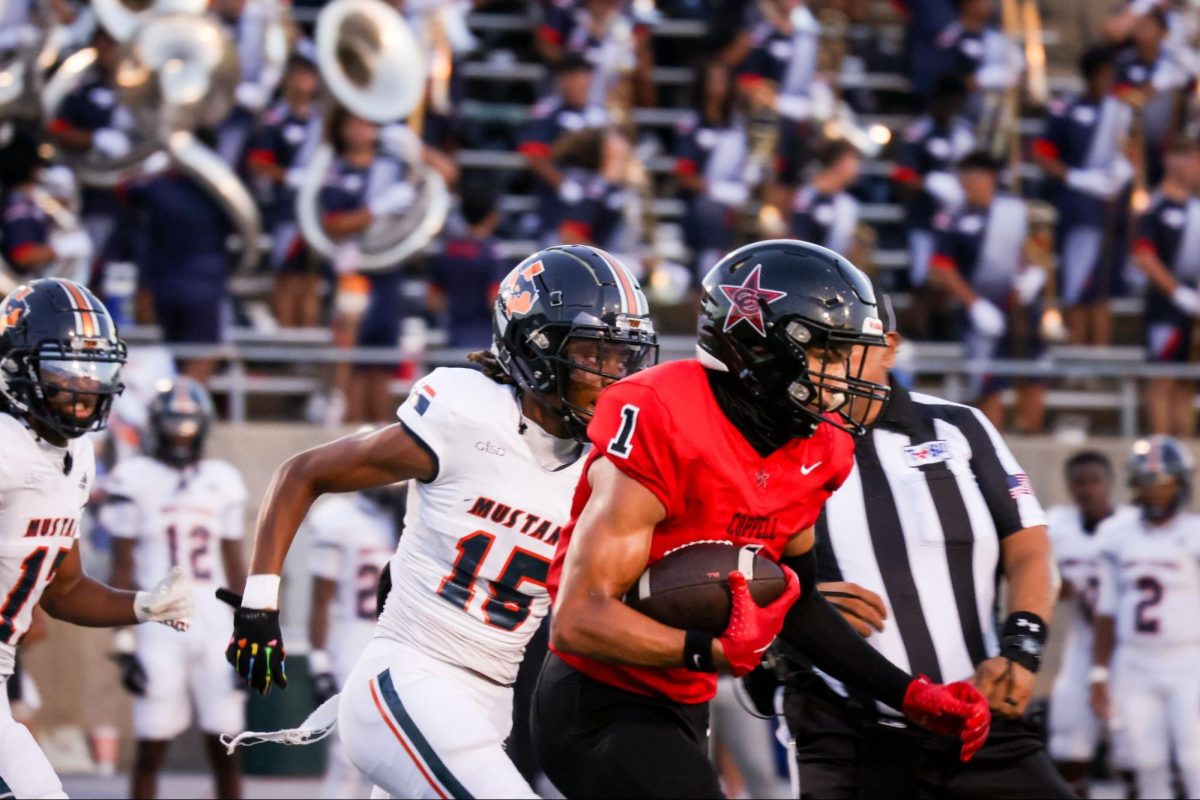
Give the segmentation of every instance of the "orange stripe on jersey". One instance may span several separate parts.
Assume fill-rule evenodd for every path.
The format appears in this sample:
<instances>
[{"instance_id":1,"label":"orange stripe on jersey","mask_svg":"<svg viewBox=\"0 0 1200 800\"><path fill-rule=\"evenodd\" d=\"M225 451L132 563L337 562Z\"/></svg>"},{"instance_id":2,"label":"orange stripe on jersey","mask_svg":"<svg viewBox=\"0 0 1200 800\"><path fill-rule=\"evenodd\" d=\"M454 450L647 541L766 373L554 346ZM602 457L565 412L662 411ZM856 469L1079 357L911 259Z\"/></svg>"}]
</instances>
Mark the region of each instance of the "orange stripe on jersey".
<instances>
[{"instance_id":1,"label":"orange stripe on jersey","mask_svg":"<svg viewBox=\"0 0 1200 800\"><path fill-rule=\"evenodd\" d=\"M92 306L82 291L75 285L66 281L61 281L60 285L64 287L75 301L77 308L77 317L80 336L90 338L99 335L99 326L96 314L92 310Z\"/></svg>"},{"instance_id":2,"label":"orange stripe on jersey","mask_svg":"<svg viewBox=\"0 0 1200 800\"><path fill-rule=\"evenodd\" d=\"M442 789L431 777L420 760L412 750L391 719L381 702L376 689L376 682L372 678L369 682L370 692L375 705L386 724L408 755L420 773L434 790L439 797L447 800L447 796Z\"/></svg>"}]
</instances>

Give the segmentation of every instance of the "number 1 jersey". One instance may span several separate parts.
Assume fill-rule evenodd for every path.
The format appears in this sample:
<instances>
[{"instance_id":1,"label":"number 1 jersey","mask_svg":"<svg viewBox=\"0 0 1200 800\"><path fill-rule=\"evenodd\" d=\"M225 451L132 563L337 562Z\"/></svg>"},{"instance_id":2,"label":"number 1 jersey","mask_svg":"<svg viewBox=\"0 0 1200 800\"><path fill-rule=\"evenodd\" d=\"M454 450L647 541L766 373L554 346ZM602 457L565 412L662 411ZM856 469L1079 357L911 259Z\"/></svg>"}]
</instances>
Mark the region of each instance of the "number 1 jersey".
<instances>
[{"instance_id":1,"label":"number 1 jersey","mask_svg":"<svg viewBox=\"0 0 1200 800\"><path fill-rule=\"evenodd\" d=\"M471 369L439 368L420 382L397 413L401 423L429 450L438 468L434 480L410 482L404 532L391 565L393 589L379 622L379 635L403 642L449 663L464 667L503 685L513 684L528 641L549 609L546 581L551 559L569 515L572 494L581 473L583 458L560 468L539 452L547 434L522 417L514 387L504 386Z\"/></svg>"},{"instance_id":2,"label":"number 1 jersey","mask_svg":"<svg viewBox=\"0 0 1200 800\"><path fill-rule=\"evenodd\" d=\"M55 575L60 564L78 540L80 518L91 489L95 474L92 444L87 437L71 440L65 448L55 447L38 438L24 423L7 413L0 413L0 537L0 681L12 674L16 647L30 625L32 610Z\"/></svg>"}]
</instances>

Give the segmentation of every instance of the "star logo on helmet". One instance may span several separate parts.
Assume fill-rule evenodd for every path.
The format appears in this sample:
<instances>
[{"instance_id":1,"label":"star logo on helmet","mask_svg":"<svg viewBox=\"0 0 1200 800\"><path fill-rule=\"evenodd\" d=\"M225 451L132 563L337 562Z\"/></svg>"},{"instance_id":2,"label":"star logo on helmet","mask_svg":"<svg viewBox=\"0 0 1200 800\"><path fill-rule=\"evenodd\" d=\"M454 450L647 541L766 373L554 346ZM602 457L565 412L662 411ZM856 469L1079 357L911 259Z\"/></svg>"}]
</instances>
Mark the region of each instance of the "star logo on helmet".
<instances>
[{"instance_id":1,"label":"star logo on helmet","mask_svg":"<svg viewBox=\"0 0 1200 800\"><path fill-rule=\"evenodd\" d=\"M717 286L730 303L731 307L723 327L723 332L727 332L740 322L745 321L761 335L766 336L763 308L787 296L786 292L762 288L760 284L761 264L757 264L740 285L722 285Z\"/></svg>"}]
</instances>

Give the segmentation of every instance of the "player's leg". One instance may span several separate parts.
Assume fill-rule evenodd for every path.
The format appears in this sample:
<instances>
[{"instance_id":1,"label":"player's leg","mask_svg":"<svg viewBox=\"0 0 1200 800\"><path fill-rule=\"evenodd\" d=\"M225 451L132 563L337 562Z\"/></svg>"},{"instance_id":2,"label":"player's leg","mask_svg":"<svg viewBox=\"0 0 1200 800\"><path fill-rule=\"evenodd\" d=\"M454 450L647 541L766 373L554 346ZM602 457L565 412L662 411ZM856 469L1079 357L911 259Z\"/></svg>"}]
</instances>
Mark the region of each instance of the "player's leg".
<instances>
[{"instance_id":1,"label":"player's leg","mask_svg":"<svg viewBox=\"0 0 1200 800\"><path fill-rule=\"evenodd\" d=\"M1175 680L1168 706L1173 749L1188 798L1200 798L1200 680L1194 674L1180 677Z\"/></svg>"},{"instance_id":2,"label":"player's leg","mask_svg":"<svg viewBox=\"0 0 1200 800\"><path fill-rule=\"evenodd\" d=\"M1172 797L1169 754L1167 697L1156 684L1154 675L1131 664L1122 664L1119 659L1112 690L1117 715L1115 723L1125 737L1133 767L1137 775L1138 793L1142 798Z\"/></svg>"},{"instance_id":3,"label":"player's leg","mask_svg":"<svg viewBox=\"0 0 1200 800\"><path fill-rule=\"evenodd\" d=\"M829 691L816 675L804 674L793 677L796 685L789 684L785 689L783 706L794 762L791 766L801 798L828 798L832 800L845 800L862 796L860 780L865 777L858 767L865 757L861 723L847 717L844 707L826 696ZM910 773L893 775L899 793L916 792ZM915 769L919 764L919 754L912 754L909 758ZM893 746L887 752L899 749Z\"/></svg>"},{"instance_id":4,"label":"player's leg","mask_svg":"<svg viewBox=\"0 0 1200 800\"><path fill-rule=\"evenodd\" d=\"M702 706L687 706L633 694L599 683L578 672L551 653L544 665L533 700L532 731L539 758L552 783L568 797L648 797L709 798L722 796L719 781L707 754L706 733L707 709Z\"/></svg>"},{"instance_id":5,"label":"player's leg","mask_svg":"<svg viewBox=\"0 0 1200 800\"><path fill-rule=\"evenodd\" d=\"M157 797L157 778L164 764L170 741L138 738L136 743L131 792L131 797L153 799Z\"/></svg>"},{"instance_id":6,"label":"player's leg","mask_svg":"<svg viewBox=\"0 0 1200 800\"><path fill-rule=\"evenodd\" d=\"M4 682L0 680L0 798L66 798L61 782L30 732L25 726L13 720L10 711Z\"/></svg>"},{"instance_id":7,"label":"player's leg","mask_svg":"<svg viewBox=\"0 0 1200 800\"><path fill-rule=\"evenodd\" d=\"M191 707L188 691L188 651L184 641L167 639L162 633L182 638L180 634L163 627L162 632L151 630L151 626L141 626L137 631L137 654L147 674L145 695L133 697L133 728L137 743L130 796L138 798L157 798L157 777L165 759L168 743L186 730L191 721Z\"/></svg>"},{"instance_id":8,"label":"player's leg","mask_svg":"<svg viewBox=\"0 0 1200 800\"><path fill-rule=\"evenodd\" d=\"M1039 725L1028 719L1010 719L994 717L988 741L965 769L953 771L945 778L940 795L966 800L1024 800L1031 798L1054 798L1058 800L1073 800L1078 796L1063 779L1043 745ZM955 752L951 757L957 760Z\"/></svg>"},{"instance_id":9,"label":"player's leg","mask_svg":"<svg viewBox=\"0 0 1200 800\"><path fill-rule=\"evenodd\" d=\"M394 797L495 797L532 798L537 796L522 777L502 747L511 726L511 690L489 682L461 668L441 662L391 640L375 638L364 652L342 691L339 706L338 730L350 759L371 782Z\"/></svg>"},{"instance_id":10,"label":"player's leg","mask_svg":"<svg viewBox=\"0 0 1200 800\"><path fill-rule=\"evenodd\" d=\"M240 759L228 754L219 741L222 734L235 735L244 729L246 693L237 689L233 674L223 656L224 635L196 630L194 640L197 645L191 649L192 663L189 678L191 696L200 729L205 736L206 753L214 779L216 797L221 798L237 798L241 796L241 782Z\"/></svg>"},{"instance_id":11,"label":"player's leg","mask_svg":"<svg viewBox=\"0 0 1200 800\"><path fill-rule=\"evenodd\" d=\"M1091 763L1100 732L1099 721L1091 710L1087 690L1089 686L1085 678L1081 681L1076 674L1068 674L1064 670L1055 682L1050 699L1048 723L1048 750L1064 780L1068 782L1079 797L1086 796Z\"/></svg>"}]
</instances>

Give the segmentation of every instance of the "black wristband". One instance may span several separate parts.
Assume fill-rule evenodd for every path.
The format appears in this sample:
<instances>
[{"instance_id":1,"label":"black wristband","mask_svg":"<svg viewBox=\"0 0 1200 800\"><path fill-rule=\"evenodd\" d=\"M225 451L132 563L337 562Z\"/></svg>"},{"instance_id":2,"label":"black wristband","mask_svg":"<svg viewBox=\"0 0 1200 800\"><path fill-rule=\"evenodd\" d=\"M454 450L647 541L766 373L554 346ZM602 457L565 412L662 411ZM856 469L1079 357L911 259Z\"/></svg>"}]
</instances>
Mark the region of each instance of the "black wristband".
<instances>
[{"instance_id":1,"label":"black wristband","mask_svg":"<svg viewBox=\"0 0 1200 800\"><path fill-rule=\"evenodd\" d=\"M712 673L716 673L716 665L712 653L712 646L715 636L707 631L692 629L688 629L685 634L683 657L684 666L690 671Z\"/></svg>"},{"instance_id":2,"label":"black wristband","mask_svg":"<svg viewBox=\"0 0 1200 800\"><path fill-rule=\"evenodd\" d=\"M1024 611L1012 613L1006 621L1002 631L1000 646L1000 655L1036 673L1040 667L1048 633L1047 624L1036 614Z\"/></svg>"}]
</instances>

